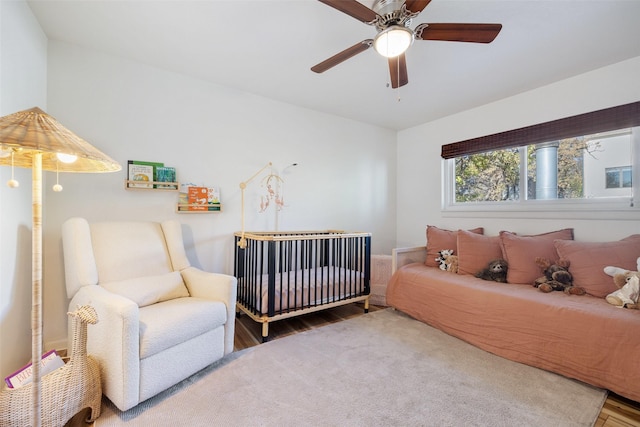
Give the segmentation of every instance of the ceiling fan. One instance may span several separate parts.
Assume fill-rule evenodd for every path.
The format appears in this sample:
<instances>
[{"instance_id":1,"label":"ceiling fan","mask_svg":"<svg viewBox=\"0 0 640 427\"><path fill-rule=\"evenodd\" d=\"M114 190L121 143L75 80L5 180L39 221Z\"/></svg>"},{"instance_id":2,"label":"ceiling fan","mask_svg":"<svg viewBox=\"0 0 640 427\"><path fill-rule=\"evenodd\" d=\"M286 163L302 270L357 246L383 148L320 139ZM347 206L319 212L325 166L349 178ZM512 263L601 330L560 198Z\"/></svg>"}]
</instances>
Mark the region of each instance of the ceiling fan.
<instances>
[{"instance_id":1,"label":"ceiling fan","mask_svg":"<svg viewBox=\"0 0 640 427\"><path fill-rule=\"evenodd\" d=\"M412 21L432 0L375 0L371 9L356 0L318 0L366 24L375 26L378 32L374 39L366 39L342 51L311 68L315 73L321 73L368 49L373 46L376 51L388 59L392 89L408 84L408 78L405 53L414 40L434 40L481 43L491 43L502 29L502 24L452 23L419 24L413 31L409 27Z\"/></svg>"}]
</instances>

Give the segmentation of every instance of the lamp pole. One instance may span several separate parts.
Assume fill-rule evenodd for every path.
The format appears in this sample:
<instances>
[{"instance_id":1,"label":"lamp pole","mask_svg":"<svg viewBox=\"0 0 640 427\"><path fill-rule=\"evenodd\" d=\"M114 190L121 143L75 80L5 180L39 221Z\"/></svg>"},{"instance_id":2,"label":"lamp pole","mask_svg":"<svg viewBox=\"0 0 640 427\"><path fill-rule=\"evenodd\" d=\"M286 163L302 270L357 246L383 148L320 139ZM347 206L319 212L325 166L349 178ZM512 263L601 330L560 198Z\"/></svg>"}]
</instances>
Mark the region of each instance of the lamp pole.
<instances>
[{"instance_id":1,"label":"lamp pole","mask_svg":"<svg viewBox=\"0 0 640 427\"><path fill-rule=\"evenodd\" d=\"M33 374L32 401L33 414L32 419L34 427L41 427L42 420L41 413L41 383L40 378L42 346L42 235L42 152L37 152L33 154L32 175L32 318L31 322L32 336L32 370Z\"/></svg>"}]
</instances>

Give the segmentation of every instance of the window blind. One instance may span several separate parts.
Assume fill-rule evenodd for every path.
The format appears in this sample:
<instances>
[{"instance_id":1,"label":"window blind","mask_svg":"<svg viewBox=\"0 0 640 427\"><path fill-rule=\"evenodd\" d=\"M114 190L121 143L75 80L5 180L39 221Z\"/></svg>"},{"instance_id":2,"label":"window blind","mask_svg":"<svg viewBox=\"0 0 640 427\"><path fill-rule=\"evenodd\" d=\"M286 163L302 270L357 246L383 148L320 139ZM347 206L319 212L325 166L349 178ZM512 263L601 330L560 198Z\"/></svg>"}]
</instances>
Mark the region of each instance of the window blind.
<instances>
[{"instance_id":1,"label":"window blind","mask_svg":"<svg viewBox=\"0 0 640 427\"><path fill-rule=\"evenodd\" d=\"M444 145L442 147L441 154L442 158L447 159L489 151L522 146L608 131L633 127L640 125L640 101L632 103L565 118L512 130Z\"/></svg>"}]
</instances>

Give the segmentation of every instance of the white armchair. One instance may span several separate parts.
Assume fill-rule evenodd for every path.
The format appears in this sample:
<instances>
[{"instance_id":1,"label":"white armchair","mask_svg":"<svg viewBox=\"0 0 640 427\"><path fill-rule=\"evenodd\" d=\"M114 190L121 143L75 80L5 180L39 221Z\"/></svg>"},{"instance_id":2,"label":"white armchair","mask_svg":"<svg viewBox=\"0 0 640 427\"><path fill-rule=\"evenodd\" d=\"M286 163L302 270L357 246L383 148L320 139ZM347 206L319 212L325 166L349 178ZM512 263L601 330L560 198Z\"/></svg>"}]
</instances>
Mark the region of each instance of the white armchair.
<instances>
[{"instance_id":1,"label":"white armchair","mask_svg":"<svg viewBox=\"0 0 640 427\"><path fill-rule=\"evenodd\" d=\"M101 222L89 224L84 218L71 218L63 224L62 233L67 293L70 300L70 311L80 305L91 304L97 311L99 322L90 329L87 349L100 363L103 393L121 410L127 410L186 378L233 351L235 318L236 280L233 276L205 272L190 265L184 249L181 226L177 221L155 222Z\"/></svg>"}]
</instances>

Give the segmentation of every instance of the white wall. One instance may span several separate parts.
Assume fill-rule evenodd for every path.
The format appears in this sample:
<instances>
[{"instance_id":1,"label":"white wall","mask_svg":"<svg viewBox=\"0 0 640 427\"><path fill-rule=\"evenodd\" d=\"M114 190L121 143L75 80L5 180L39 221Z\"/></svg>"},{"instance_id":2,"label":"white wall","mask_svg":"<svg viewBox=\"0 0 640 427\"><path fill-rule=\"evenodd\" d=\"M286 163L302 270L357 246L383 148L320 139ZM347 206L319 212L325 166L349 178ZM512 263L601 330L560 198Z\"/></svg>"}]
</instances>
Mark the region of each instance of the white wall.
<instances>
[{"instance_id":1,"label":"white wall","mask_svg":"<svg viewBox=\"0 0 640 427\"><path fill-rule=\"evenodd\" d=\"M397 220L397 246L425 245L425 225L434 225L450 229L484 226L486 234L496 235L500 230L509 230L526 234L549 231L567 227L574 227L576 239L586 241L603 241L616 240L634 233L640 233L640 219L638 213L628 216L628 220L579 220L567 218L560 219L548 214L542 214L534 220L524 220L502 216L498 218L489 214L461 215L441 212L442 162L440 155L441 145L522 127L640 100L640 85L637 80L640 73L640 57L632 59L562 81L490 104L402 131L398 133Z\"/></svg>"},{"instance_id":2,"label":"white wall","mask_svg":"<svg viewBox=\"0 0 640 427\"><path fill-rule=\"evenodd\" d=\"M2 166L0 170L0 371L3 377L29 361L31 356L31 173L29 169L15 168L15 178L21 183L18 189L7 188L6 183L11 177L11 168ZM22 1L0 1L0 116L35 107L46 108L47 39L26 3Z\"/></svg>"},{"instance_id":3,"label":"white wall","mask_svg":"<svg viewBox=\"0 0 640 427\"><path fill-rule=\"evenodd\" d=\"M60 232L61 223L71 216L83 216L91 221L120 219L135 220L160 220L174 218L186 225L189 257L192 263L210 271L233 273L233 233L241 228L241 197L239 183L248 179L270 160L278 172L293 163L299 164L283 172L286 208L279 213L279 230L338 229L373 232L373 253L390 253L395 244L396 132L292 106L60 42L49 41L48 112L76 133L123 165L129 160L158 161L177 168L178 181L220 186L223 213L199 214L175 214L178 193L124 189L125 171L109 174L60 174L62 193L50 191L56 175L46 173L45 274L48 285L44 295L47 307L45 341L57 340L65 334L67 299L65 294ZM276 227L274 209L262 214L257 213L263 173L248 185L246 193L246 230L272 230Z\"/></svg>"}]
</instances>

